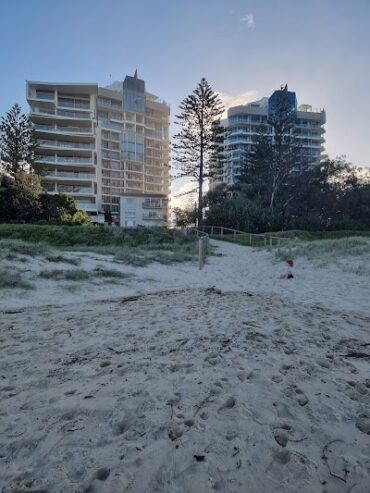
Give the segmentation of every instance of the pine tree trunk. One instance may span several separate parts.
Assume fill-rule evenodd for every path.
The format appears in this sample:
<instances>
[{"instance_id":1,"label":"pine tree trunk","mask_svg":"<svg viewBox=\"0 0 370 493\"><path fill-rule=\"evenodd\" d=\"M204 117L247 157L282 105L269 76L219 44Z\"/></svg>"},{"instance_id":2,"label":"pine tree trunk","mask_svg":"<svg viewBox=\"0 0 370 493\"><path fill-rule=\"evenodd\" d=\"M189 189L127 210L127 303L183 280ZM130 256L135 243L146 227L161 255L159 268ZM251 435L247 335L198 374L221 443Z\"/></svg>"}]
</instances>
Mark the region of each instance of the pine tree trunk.
<instances>
[{"instance_id":1,"label":"pine tree trunk","mask_svg":"<svg viewBox=\"0 0 370 493\"><path fill-rule=\"evenodd\" d=\"M200 159L199 180L199 185L198 206L198 215L197 213L198 221L198 227L199 229L202 225L203 220L202 207L202 200L203 178L203 166L204 152L203 131L203 125L201 125L200 146Z\"/></svg>"}]
</instances>

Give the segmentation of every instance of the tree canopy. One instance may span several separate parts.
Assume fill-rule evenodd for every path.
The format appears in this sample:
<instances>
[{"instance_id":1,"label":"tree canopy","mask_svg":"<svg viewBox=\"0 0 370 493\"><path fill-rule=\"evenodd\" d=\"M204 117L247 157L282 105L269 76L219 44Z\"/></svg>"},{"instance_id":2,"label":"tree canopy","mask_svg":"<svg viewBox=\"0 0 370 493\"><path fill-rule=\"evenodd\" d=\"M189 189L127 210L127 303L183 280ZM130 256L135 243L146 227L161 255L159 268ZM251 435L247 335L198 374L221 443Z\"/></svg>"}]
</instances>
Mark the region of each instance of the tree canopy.
<instances>
[{"instance_id":1,"label":"tree canopy","mask_svg":"<svg viewBox=\"0 0 370 493\"><path fill-rule=\"evenodd\" d=\"M178 173L176 177L190 177L197 183L198 193L198 224L201 224L203 215L202 208L202 201L204 181L212 175L216 168L216 164L212 169L212 163L216 163L215 154L219 141L220 133L217 128L218 122L224 109L221 101L219 97L213 90L205 78L202 79L192 93L185 98L180 104L181 113L176 116L177 122L181 127L181 131L174 136L173 151L174 151L173 160Z\"/></svg>"},{"instance_id":2,"label":"tree canopy","mask_svg":"<svg viewBox=\"0 0 370 493\"><path fill-rule=\"evenodd\" d=\"M37 144L32 124L27 115L21 113L20 105L16 104L1 118L0 125L0 164L4 171L13 176L20 172L32 170Z\"/></svg>"}]
</instances>

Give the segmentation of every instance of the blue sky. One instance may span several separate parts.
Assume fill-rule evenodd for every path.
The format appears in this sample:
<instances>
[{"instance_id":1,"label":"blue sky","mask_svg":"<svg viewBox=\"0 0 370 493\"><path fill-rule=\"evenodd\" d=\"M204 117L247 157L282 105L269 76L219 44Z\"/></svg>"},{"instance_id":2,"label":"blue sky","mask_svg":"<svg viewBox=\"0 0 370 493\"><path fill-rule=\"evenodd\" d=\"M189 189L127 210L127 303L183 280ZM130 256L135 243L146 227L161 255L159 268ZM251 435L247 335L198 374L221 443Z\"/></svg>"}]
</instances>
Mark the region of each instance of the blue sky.
<instances>
[{"instance_id":1,"label":"blue sky","mask_svg":"<svg viewBox=\"0 0 370 493\"><path fill-rule=\"evenodd\" d=\"M94 82L104 85L138 69L139 75L147 81L147 89L168 101L174 114L181 99L190 93L202 76L206 77L214 88L224 94L229 102L269 95L283 83L288 83L289 88L296 91L299 103L307 103L327 111L327 149L331 156L346 154L349 160L360 166L370 166L370 0L96 0L0 0L0 115L17 101L26 110L25 79L36 80Z\"/></svg>"}]
</instances>

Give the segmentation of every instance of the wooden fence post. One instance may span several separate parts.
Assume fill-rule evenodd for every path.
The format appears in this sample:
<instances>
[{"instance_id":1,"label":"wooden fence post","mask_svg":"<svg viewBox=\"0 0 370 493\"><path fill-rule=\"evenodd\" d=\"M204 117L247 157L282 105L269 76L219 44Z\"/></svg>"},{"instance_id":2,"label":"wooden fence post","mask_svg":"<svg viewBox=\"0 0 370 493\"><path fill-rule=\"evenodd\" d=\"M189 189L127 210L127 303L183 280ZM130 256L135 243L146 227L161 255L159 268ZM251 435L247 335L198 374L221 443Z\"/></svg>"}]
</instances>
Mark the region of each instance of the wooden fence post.
<instances>
[{"instance_id":1,"label":"wooden fence post","mask_svg":"<svg viewBox=\"0 0 370 493\"><path fill-rule=\"evenodd\" d=\"M203 267L204 259L204 251L203 238L201 237L199 238L198 239L198 253L199 267L200 271Z\"/></svg>"},{"instance_id":2,"label":"wooden fence post","mask_svg":"<svg viewBox=\"0 0 370 493\"><path fill-rule=\"evenodd\" d=\"M224 228L222 226L221 228L221 236L223 236L223 232Z\"/></svg>"}]
</instances>

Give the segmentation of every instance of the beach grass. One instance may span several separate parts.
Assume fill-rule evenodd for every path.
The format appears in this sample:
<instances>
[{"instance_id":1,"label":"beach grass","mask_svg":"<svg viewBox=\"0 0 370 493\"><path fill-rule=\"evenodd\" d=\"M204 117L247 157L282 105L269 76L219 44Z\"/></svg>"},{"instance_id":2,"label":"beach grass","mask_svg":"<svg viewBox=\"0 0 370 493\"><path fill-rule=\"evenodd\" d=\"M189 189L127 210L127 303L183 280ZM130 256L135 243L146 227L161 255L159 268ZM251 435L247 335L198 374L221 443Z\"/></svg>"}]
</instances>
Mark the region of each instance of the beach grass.
<instances>
[{"instance_id":1,"label":"beach grass","mask_svg":"<svg viewBox=\"0 0 370 493\"><path fill-rule=\"evenodd\" d=\"M165 264L196 260L198 244L195 237L185 235L181 231L162 228L146 228L140 227L133 229L96 225L73 226L53 225L21 224L0 224L0 251L13 255L17 253L32 256L45 256L51 262L63 262L78 265L78 259L72 259L59 254L53 253L53 249L68 251L89 252L114 256L116 261L135 266L145 266L152 262L159 262Z\"/></svg>"},{"instance_id":2,"label":"beach grass","mask_svg":"<svg viewBox=\"0 0 370 493\"><path fill-rule=\"evenodd\" d=\"M0 269L0 289L12 289L16 288L27 289L32 289L33 285L24 279L22 273L20 272L8 269Z\"/></svg>"}]
</instances>

